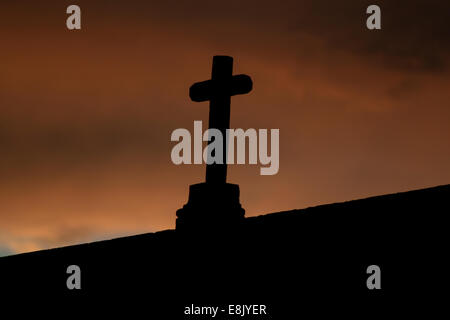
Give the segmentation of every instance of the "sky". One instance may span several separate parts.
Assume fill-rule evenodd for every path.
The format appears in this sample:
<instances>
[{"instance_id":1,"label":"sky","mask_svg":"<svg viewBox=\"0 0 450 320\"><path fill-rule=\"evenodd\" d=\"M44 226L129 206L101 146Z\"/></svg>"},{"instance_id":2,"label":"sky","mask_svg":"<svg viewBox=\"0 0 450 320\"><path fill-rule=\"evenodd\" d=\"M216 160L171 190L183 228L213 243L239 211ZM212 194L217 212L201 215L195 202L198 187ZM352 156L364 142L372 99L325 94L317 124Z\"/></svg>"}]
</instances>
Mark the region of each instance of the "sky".
<instances>
[{"instance_id":1,"label":"sky","mask_svg":"<svg viewBox=\"0 0 450 320\"><path fill-rule=\"evenodd\" d=\"M249 74L253 80L253 90L250 94L233 97L231 107L231 128L280 128L280 170L275 176L260 176L259 165L233 165L228 168L228 181L240 184L242 205L251 216L446 184L450 183L450 89L450 27L450 1L355 1L296 0L292 1L105 1L35 1L0 1L0 151L0 256L166 229L175 227L175 212L187 202L188 185L204 181L204 165L174 165L169 155L175 143L170 141L171 132L179 127L193 130L193 120L208 121L208 103L191 102L188 95L190 84L210 78L212 57L217 54L234 56L234 72ZM66 7L75 3L81 7L82 30L71 31L66 28ZM381 30L368 30L366 9L372 3L381 7Z\"/></svg>"}]
</instances>

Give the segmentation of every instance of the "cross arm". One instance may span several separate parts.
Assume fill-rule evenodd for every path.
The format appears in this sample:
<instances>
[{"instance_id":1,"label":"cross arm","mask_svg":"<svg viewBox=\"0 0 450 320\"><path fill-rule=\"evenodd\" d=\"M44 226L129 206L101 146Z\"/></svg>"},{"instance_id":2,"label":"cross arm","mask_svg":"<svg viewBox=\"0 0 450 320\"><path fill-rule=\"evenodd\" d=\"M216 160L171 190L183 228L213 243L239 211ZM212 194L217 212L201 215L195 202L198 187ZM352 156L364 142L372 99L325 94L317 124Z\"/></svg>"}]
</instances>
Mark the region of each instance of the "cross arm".
<instances>
[{"instance_id":1,"label":"cross arm","mask_svg":"<svg viewBox=\"0 0 450 320\"><path fill-rule=\"evenodd\" d=\"M242 74L233 76L228 83L223 83L223 81L217 82L219 81L209 80L205 81L196 83L191 86L189 91L189 95L192 101L197 102L201 102L211 100L212 97L219 96L232 96L236 95L249 93L252 89L253 84L251 78L247 75Z\"/></svg>"}]
</instances>

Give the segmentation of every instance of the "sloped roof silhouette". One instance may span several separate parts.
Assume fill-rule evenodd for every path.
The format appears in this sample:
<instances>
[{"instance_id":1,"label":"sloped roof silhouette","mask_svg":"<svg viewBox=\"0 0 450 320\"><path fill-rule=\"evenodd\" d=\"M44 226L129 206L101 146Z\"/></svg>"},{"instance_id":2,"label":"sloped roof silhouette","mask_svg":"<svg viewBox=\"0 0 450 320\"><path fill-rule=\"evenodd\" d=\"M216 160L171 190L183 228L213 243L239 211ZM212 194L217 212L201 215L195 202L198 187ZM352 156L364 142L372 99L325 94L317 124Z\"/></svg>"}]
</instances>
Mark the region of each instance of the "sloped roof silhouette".
<instances>
[{"instance_id":1,"label":"sloped roof silhouette","mask_svg":"<svg viewBox=\"0 0 450 320\"><path fill-rule=\"evenodd\" d=\"M393 308L406 313L414 314L414 309L403 311L397 297L411 301L417 300L420 292L429 292L431 296L445 274L448 236L446 217L449 213L450 184L432 188L386 195L357 200L246 218L236 230L206 230L192 234L170 230L35 252L0 258L1 288L11 296L29 294L36 298L54 296L71 302L74 296L95 298L115 296L124 306L142 299L146 302L139 306L151 315L166 319L184 319L183 309L192 304L213 304L246 303L266 304L272 319L281 319L308 310L318 315L335 315L346 310L371 310L372 315L385 308ZM382 269L382 290L369 291L366 286L367 267L374 264ZM66 286L67 266L77 264L81 268L82 290L68 290ZM225 313L223 319L231 318Z\"/></svg>"}]
</instances>

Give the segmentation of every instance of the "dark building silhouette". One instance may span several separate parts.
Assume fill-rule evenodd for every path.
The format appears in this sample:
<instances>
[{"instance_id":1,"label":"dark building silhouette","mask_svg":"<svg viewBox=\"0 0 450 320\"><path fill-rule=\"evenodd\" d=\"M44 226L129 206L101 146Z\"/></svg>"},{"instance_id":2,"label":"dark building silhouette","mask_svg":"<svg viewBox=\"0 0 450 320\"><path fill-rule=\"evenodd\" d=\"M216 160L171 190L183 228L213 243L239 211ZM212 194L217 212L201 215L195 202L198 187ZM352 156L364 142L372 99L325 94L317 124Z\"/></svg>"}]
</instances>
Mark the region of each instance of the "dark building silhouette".
<instances>
[{"instance_id":1,"label":"dark building silhouette","mask_svg":"<svg viewBox=\"0 0 450 320\"><path fill-rule=\"evenodd\" d=\"M426 299L436 297L448 271L448 234L446 218L449 212L450 185L278 213L244 219L238 227L230 231L189 233L172 230L96 242L0 258L1 290L10 296L55 299L71 303L76 296L78 308L111 296L122 302L119 306L108 306L105 312L130 304L162 319L184 319L183 308L190 305L267 304L271 319L282 319L311 312L318 316L356 315L384 315L396 311L404 315L417 313L417 308L427 308ZM66 268L73 264L79 265L82 272L82 290L67 290L66 285ZM381 290L368 290L366 286L367 267L374 264L381 268ZM227 316L221 314L221 319L240 319ZM144 304L133 304L144 299Z\"/></svg>"}]
</instances>

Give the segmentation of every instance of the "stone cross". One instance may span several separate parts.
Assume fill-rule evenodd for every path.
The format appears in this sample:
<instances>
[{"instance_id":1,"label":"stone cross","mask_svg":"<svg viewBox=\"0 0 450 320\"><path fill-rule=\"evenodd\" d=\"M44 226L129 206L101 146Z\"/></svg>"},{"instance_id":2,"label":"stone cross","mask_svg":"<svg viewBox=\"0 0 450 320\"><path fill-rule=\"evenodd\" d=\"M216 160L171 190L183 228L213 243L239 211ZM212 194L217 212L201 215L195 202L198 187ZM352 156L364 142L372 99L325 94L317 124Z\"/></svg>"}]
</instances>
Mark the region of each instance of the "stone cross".
<instances>
[{"instance_id":1,"label":"stone cross","mask_svg":"<svg viewBox=\"0 0 450 320\"><path fill-rule=\"evenodd\" d=\"M250 77L246 75L232 75L233 58L228 56L214 56L213 59L211 80L196 83L191 86L189 94L191 99L196 102L210 101L209 124L209 129L214 128L221 131L223 139L223 164L207 164L206 171L206 183L219 184L226 184L227 165L226 162L227 156L226 129L229 129L230 119L230 110L231 96L241 94L249 93L252 89L252 81Z\"/></svg>"}]
</instances>

